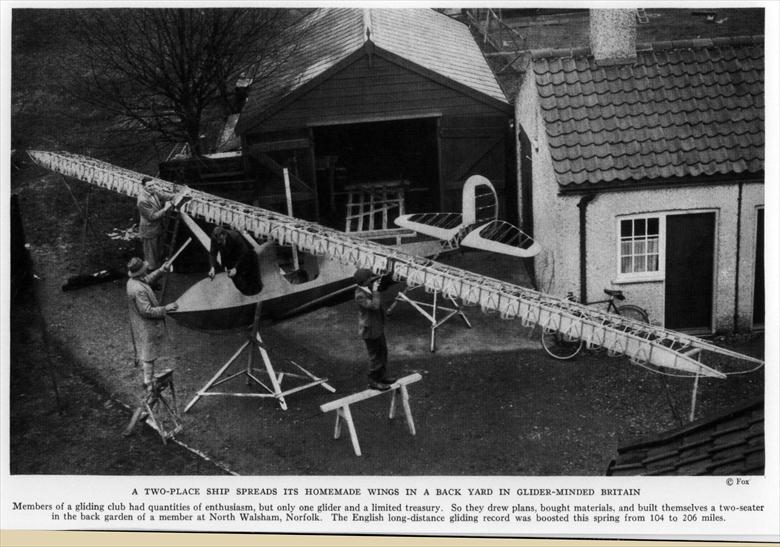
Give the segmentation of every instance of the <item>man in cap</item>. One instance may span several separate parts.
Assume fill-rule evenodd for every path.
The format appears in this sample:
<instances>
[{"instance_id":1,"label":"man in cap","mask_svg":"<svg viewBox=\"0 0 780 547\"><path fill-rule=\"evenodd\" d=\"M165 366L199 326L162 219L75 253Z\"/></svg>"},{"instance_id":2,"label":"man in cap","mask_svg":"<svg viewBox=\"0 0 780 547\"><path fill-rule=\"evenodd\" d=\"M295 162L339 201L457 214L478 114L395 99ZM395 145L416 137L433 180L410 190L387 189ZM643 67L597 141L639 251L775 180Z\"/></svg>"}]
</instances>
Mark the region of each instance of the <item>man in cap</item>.
<instances>
[{"instance_id":1,"label":"man in cap","mask_svg":"<svg viewBox=\"0 0 780 547\"><path fill-rule=\"evenodd\" d=\"M149 264L140 258L134 256L127 265L129 278L126 286L132 338L134 346L136 362L140 362L142 366L144 386L147 390L152 389L154 380L154 367L156 359L160 356L165 332L164 316L169 312L175 311L178 307L176 303L171 303L161 307L150 284L161 275L165 267L149 272Z\"/></svg>"},{"instance_id":2,"label":"man in cap","mask_svg":"<svg viewBox=\"0 0 780 547\"><path fill-rule=\"evenodd\" d=\"M166 213L172 206L173 195L150 187L149 183L153 178L145 176L141 181L141 188L137 200L137 206L140 215L139 226L139 236L142 242L144 258L152 271L156 270L161 266L163 258L161 255L162 251L163 219Z\"/></svg>"},{"instance_id":3,"label":"man in cap","mask_svg":"<svg viewBox=\"0 0 780 547\"><path fill-rule=\"evenodd\" d=\"M210 239L209 259L210 265L209 276L212 280L216 274L217 267L220 265L216 255L219 255L222 267L227 270L228 276L232 279L235 286L241 293L250 296L259 293L262 289L262 282L260 276L258 256L240 233L234 230L227 229L217 225L213 230Z\"/></svg>"},{"instance_id":4,"label":"man in cap","mask_svg":"<svg viewBox=\"0 0 780 547\"><path fill-rule=\"evenodd\" d=\"M358 333L363 339L367 349L369 358L369 365L368 376L370 389L387 390L396 379L389 376L387 368L387 359L388 353L384 330L384 326L386 313L383 305L379 279L374 279L371 270L361 268L355 272L354 279L357 284L354 297L359 309L359 324Z\"/></svg>"}]
</instances>

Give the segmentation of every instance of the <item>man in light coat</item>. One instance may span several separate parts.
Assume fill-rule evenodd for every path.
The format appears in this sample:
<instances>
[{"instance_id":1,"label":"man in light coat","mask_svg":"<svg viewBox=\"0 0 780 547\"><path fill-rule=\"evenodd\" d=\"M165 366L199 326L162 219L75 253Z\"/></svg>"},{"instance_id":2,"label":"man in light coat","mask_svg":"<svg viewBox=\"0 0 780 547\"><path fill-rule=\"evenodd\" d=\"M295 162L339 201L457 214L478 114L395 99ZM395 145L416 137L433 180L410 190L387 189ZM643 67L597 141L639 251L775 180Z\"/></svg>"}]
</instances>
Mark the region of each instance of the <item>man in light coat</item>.
<instances>
[{"instance_id":1,"label":"man in light coat","mask_svg":"<svg viewBox=\"0 0 780 547\"><path fill-rule=\"evenodd\" d=\"M162 251L163 221L165 214L172 206L173 195L148 187L152 177L144 177L141 182L141 189L137 198L137 207L140 215L139 226L139 236L142 242L144 258L152 271L156 270L161 266L163 258L161 255Z\"/></svg>"},{"instance_id":2,"label":"man in light coat","mask_svg":"<svg viewBox=\"0 0 780 547\"><path fill-rule=\"evenodd\" d=\"M370 389L387 390L396 379L390 376L387 369L387 362L388 354L384 328L386 313L382 300L382 296L379 290L380 283L379 279L372 280L373 275L371 271L366 269L358 269L354 275L354 279L357 284L355 291L355 299L359 310L358 333L363 339L367 349L369 358L368 378Z\"/></svg>"},{"instance_id":3,"label":"man in light coat","mask_svg":"<svg viewBox=\"0 0 780 547\"><path fill-rule=\"evenodd\" d=\"M140 362L142 366L144 387L148 390L153 387L155 362L162 352L162 346L165 333L165 316L168 312L175 311L178 307L176 303L171 303L161 307L150 285L163 271L163 267L149 273L149 263L137 257L133 257L127 265L129 277L126 288L131 331L135 352L136 362Z\"/></svg>"}]
</instances>

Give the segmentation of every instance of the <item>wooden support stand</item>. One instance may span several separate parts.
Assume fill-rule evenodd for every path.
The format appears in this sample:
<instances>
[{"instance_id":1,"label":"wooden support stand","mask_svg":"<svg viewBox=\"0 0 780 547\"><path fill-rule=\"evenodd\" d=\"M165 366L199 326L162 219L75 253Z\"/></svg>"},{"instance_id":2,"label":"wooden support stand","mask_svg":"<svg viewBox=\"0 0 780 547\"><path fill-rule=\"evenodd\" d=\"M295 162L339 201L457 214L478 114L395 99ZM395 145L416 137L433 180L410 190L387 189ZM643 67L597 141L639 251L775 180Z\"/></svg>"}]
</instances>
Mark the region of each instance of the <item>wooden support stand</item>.
<instances>
[{"instance_id":1,"label":"wooden support stand","mask_svg":"<svg viewBox=\"0 0 780 547\"><path fill-rule=\"evenodd\" d=\"M689 420L690 422L694 421L697 400L699 381L700 375L697 373L694 378L691 397L691 403L689 415ZM684 353L686 355L699 361L701 360L701 354L702 350L699 348L695 348Z\"/></svg>"},{"instance_id":2,"label":"wooden support stand","mask_svg":"<svg viewBox=\"0 0 780 547\"><path fill-rule=\"evenodd\" d=\"M172 370L168 369L155 375L154 384L146 395L142 403L135 411L123 434L127 436L131 434L140 420L146 418L147 423L159 433L164 444L183 428L178 408Z\"/></svg>"},{"instance_id":3,"label":"wooden support stand","mask_svg":"<svg viewBox=\"0 0 780 547\"><path fill-rule=\"evenodd\" d=\"M390 389L385 391L373 389L368 389L324 404L319 407L323 413L336 410L336 416L334 434L334 439L339 439L341 434L342 421L346 423L354 451L357 456L361 456L361 452L355 426L349 405L387 393L392 392L389 414L389 420L395 417L397 393L401 392L401 404L410 433L415 436L416 431L411 412L409 401L409 396L406 386L423 379L418 372L399 379L391 385Z\"/></svg>"},{"instance_id":4,"label":"wooden support stand","mask_svg":"<svg viewBox=\"0 0 780 547\"><path fill-rule=\"evenodd\" d=\"M224 396L266 398L271 397L277 399L282 410L287 410L285 396L316 386L320 385L331 393L335 392L334 388L327 383L327 378L319 378L303 367L294 362L290 361L302 374L291 372L276 372L260 335L258 327L260 318L261 302L256 307L253 327L248 338L233 355L203 387L197 393L184 409L185 414L201 397L210 396ZM261 388L264 392L244 392L210 391L215 387L240 376L244 376L247 384L253 383ZM248 356L246 367L239 371L223 377L228 369L246 349ZM304 380L306 383L284 390L280 387L285 376ZM264 366L263 370L255 367L256 351L260 355ZM258 374L266 374L270 383L270 387L258 378Z\"/></svg>"},{"instance_id":5,"label":"wooden support stand","mask_svg":"<svg viewBox=\"0 0 780 547\"><path fill-rule=\"evenodd\" d=\"M410 305L430 323L430 351L435 353L436 345L436 329L456 315L460 316L467 328L472 328L472 325L462 310L462 306L453 298L449 297L445 297L454 307L443 306L439 304L439 295L438 291L433 291L433 303L426 302L410 298L406 293L415 289L406 288L397 294L394 301L388 309L386 314L390 315L398 302L404 302ZM437 319L439 310L447 312L441 319ZM430 308L430 313L426 310Z\"/></svg>"}]
</instances>

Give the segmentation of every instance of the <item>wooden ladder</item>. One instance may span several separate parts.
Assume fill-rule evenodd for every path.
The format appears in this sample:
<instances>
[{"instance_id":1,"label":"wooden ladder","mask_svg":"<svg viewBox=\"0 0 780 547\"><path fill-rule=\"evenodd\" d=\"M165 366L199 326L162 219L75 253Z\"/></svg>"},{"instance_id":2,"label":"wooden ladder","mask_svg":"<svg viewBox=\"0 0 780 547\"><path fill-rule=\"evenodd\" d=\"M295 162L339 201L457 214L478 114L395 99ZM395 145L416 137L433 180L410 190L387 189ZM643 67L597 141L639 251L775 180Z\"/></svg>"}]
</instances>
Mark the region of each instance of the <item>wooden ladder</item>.
<instances>
[{"instance_id":1,"label":"wooden ladder","mask_svg":"<svg viewBox=\"0 0 780 547\"><path fill-rule=\"evenodd\" d=\"M356 184L347 186L348 196L346 211L345 232L359 232L379 230L387 230L394 227L391 223L396 217L405 214L405 184L401 181L393 181L386 183Z\"/></svg>"},{"instance_id":2,"label":"wooden ladder","mask_svg":"<svg viewBox=\"0 0 780 547\"><path fill-rule=\"evenodd\" d=\"M168 214L166 220L166 232L164 236L164 246L163 250L164 262L168 261L174 252L180 224L180 215L178 209L174 208ZM169 277L168 273L164 273L163 276L160 295L160 302L164 301L167 289Z\"/></svg>"}]
</instances>

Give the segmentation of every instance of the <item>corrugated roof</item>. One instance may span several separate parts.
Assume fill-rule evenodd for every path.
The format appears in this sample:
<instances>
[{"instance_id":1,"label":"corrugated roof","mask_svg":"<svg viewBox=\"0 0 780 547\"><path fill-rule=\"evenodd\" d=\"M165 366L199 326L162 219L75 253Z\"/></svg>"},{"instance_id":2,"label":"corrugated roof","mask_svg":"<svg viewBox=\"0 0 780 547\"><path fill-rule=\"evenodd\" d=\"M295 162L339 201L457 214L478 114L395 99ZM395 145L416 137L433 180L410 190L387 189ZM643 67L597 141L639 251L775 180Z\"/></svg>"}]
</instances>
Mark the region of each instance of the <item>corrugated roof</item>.
<instances>
[{"instance_id":1,"label":"corrugated roof","mask_svg":"<svg viewBox=\"0 0 780 547\"><path fill-rule=\"evenodd\" d=\"M618 455L609 465L606 475L748 475L763 474L765 462L764 435L764 398L718 415L693 422L685 427L665 433L655 438L619 448Z\"/></svg>"},{"instance_id":2,"label":"corrugated roof","mask_svg":"<svg viewBox=\"0 0 780 547\"><path fill-rule=\"evenodd\" d=\"M597 66L588 50L548 51L535 53L532 60L540 103L558 183L563 186L620 181L641 181L703 175L719 175L762 172L764 164L764 58L763 37L679 41L640 46L635 64Z\"/></svg>"},{"instance_id":3,"label":"corrugated roof","mask_svg":"<svg viewBox=\"0 0 780 547\"><path fill-rule=\"evenodd\" d=\"M270 76L253 84L237 128L239 134L272 107L287 96L362 48L369 36L375 46L496 100L507 103L506 98L478 46L465 25L431 9L379 9L323 8L315 11L303 20L300 27L303 37L288 61Z\"/></svg>"}]
</instances>

